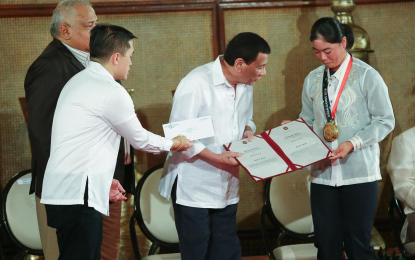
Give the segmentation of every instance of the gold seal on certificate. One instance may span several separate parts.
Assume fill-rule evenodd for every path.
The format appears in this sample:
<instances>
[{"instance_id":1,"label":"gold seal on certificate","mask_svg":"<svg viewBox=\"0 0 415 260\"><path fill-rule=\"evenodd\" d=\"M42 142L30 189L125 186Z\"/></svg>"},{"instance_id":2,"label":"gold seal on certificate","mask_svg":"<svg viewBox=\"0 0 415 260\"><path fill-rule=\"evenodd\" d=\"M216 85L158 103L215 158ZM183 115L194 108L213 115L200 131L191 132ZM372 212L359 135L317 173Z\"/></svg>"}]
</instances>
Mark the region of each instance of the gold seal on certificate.
<instances>
[{"instance_id":1,"label":"gold seal on certificate","mask_svg":"<svg viewBox=\"0 0 415 260\"><path fill-rule=\"evenodd\" d=\"M325 140L329 142L332 142L337 139L339 134L339 130L338 128L333 121L331 122L327 122L323 130L323 135Z\"/></svg>"}]
</instances>

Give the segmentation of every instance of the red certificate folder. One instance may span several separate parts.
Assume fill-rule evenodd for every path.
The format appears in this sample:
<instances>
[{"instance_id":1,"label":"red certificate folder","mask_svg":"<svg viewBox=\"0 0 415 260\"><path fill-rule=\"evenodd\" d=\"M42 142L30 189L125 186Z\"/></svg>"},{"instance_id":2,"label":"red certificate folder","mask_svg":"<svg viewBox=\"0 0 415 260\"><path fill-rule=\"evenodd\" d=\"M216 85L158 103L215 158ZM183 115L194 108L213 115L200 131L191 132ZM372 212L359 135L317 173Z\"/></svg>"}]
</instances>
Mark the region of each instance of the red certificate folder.
<instances>
[{"instance_id":1,"label":"red certificate folder","mask_svg":"<svg viewBox=\"0 0 415 260\"><path fill-rule=\"evenodd\" d=\"M284 151L270 136L272 130L265 131L259 135L256 135L256 137L265 140L268 144L281 158L287 165L285 172L279 172L274 175L264 178L251 174L246 167L242 164L238 158L235 158L239 163L252 178L256 182L271 178L291 172L299 170L308 166L329 158L331 153L331 149L327 147L327 146L318 136L308 125L302 118L295 120L296 121L305 124L307 127L317 138L324 146L327 150L325 157L315 161L306 165L301 165L293 163L285 153ZM230 152L231 143L223 145L226 150ZM283 127L285 126L280 126Z\"/></svg>"}]
</instances>

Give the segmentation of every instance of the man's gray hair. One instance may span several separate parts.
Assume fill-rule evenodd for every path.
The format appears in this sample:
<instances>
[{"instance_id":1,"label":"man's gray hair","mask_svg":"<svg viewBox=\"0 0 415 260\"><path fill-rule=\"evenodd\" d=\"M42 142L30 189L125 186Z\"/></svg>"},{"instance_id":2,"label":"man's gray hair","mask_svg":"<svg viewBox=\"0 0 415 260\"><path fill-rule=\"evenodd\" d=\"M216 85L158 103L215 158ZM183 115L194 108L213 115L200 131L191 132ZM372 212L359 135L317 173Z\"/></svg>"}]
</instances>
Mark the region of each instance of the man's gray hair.
<instances>
[{"instance_id":1,"label":"man's gray hair","mask_svg":"<svg viewBox=\"0 0 415 260\"><path fill-rule=\"evenodd\" d=\"M60 34L60 25L64 22L65 22L71 26L73 26L73 21L77 14L76 10L76 6L79 5L86 5L92 7L92 6L88 1L84 0L64 0L58 4L54 10L51 23L50 30L52 37L56 38L61 35Z\"/></svg>"}]
</instances>

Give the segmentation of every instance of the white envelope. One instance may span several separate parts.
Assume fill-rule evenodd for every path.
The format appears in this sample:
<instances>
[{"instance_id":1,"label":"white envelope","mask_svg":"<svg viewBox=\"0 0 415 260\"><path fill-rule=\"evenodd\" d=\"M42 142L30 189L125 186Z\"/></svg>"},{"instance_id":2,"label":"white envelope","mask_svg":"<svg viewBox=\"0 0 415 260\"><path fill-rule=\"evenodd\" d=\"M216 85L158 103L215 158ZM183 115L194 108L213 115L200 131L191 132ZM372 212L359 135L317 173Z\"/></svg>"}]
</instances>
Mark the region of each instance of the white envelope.
<instances>
[{"instance_id":1,"label":"white envelope","mask_svg":"<svg viewBox=\"0 0 415 260\"><path fill-rule=\"evenodd\" d=\"M196 118L167 124L163 124L163 130L166 138L171 139L179 135L187 136L185 137L191 141L205 138L215 136L212 121L210 116L206 116L204 117Z\"/></svg>"}]
</instances>

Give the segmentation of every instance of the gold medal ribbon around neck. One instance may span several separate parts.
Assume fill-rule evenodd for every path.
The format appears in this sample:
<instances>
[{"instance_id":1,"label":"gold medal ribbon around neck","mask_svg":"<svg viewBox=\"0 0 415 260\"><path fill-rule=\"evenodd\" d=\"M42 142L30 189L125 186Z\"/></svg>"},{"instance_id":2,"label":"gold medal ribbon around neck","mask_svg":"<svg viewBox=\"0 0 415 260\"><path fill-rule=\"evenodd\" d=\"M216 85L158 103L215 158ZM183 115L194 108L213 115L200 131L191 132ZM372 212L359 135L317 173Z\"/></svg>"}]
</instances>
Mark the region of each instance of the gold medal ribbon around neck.
<instances>
[{"instance_id":1,"label":"gold medal ribbon around neck","mask_svg":"<svg viewBox=\"0 0 415 260\"><path fill-rule=\"evenodd\" d=\"M335 116L340 98L342 92L349 76L353 61L353 57L351 56L344 76L337 96L332 110L330 112L330 105L327 90L328 76L327 74L328 70L327 66L323 78L323 104L327 120L326 124L323 130L323 136L326 141L332 142L338 139L339 133L339 129L335 122Z\"/></svg>"}]
</instances>

